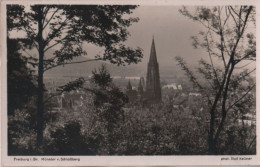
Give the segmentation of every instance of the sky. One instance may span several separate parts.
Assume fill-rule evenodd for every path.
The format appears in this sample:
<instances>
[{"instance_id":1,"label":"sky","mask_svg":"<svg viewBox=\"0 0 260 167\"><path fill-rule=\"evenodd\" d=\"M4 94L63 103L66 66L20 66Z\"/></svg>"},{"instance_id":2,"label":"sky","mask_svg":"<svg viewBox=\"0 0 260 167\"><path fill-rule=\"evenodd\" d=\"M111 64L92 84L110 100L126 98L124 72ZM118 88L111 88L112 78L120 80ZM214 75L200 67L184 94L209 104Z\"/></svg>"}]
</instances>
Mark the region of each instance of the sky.
<instances>
[{"instance_id":1,"label":"sky","mask_svg":"<svg viewBox=\"0 0 260 167\"><path fill-rule=\"evenodd\" d=\"M191 36L197 34L202 27L181 15L178 11L180 7L166 6L143 6L145 7L140 7L135 11L133 16L138 16L141 20L136 24L132 25L129 29L131 36L128 41L129 45L136 45L141 47L144 51L144 59L146 63L149 57L152 40L153 35L154 37L155 43L159 64L166 65L171 65L174 61L174 57L177 56L190 57L195 58L195 53L200 53L191 46Z\"/></svg>"},{"instance_id":2,"label":"sky","mask_svg":"<svg viewBox=\"0 0 260 167\"><path fill-rule=\"evenodd\" d=\"M128 29L131 35L127 41L127 45L135 47L139 46L143 49L144 57L141 63L137 65L146 68L149 59L152 40L154 35L158 63L162 69L162 66L169 68L178 66L175 57L178 56L183 57L185 61L193 67L198 65L198 61L202 58L208 61L210 60L208 54L205 50L201 49L195 49L192 44L191 36L196 36L201 31L206 30L201 24L190 19L182 15L179 11L182 7L180 6L139 6L134 12L131 16L134 17L139 17L139 22L134 24ZM222 60L214 59L214 65L218 66L223 64ZM255 68L255 63L251 63L247 68L251 69ZM191 7L186 8L191 11L195 8ZM248 30L251 31L255 29L253 29L249 25ZM241 63L241 66L249 62L245 62Z\"/></svg>"},{"instance_id":3,"label":"sky","mask_svg":"<svg viewBox=\"0 0 260 167\"><path fill-rule=\"evenodd\" d=\"M185 61L189 64L193 65L197 65L198 60L203 57L205 60L209 60L206 50L196 49L193 48L192 43L191 36L198 35L199 31L202 31L204 27L200 24L191 20L184 16L179 12L180 6L140 6L134 10L130 17L137 17L140 19L138 23L134 23L127 29L130 33L129 37L125 43L126 45L134 48L139 47L143 49L143 53L144 57L141 62L136 65L132 65L130 66L141 68L145 72L149 58L152 40L154 36L158 62L161 70L163 67L172 68L170 67L176 68L177 63L175 59L176 55L177 56L183 57ZM103 49L98 47L91 44L85 44L84 47L88 54L87 57L92 58ZM220 62L214 61L215 64L220 64ZM195 8L189 7L187 8L191 10ZM253 62L251 66L256 66Z\"/></svg>"},{"instance_id":4,"label":"sky","mask_svg":"<svg viewBox=\"0 0 260 167\"><path fill-rule=\"evenodd\" d=\"M197 35L199 31L203 28L201 25L190 20L179 13L180 6L140 6L136 9L135 9L131 17L139 17L139 22L132 24L128 29L131 35L126 42L127 45L134 48L139 47L143 49L144 59L136 66L142 66L146 67L147 63L149 59L152 40L154 35L155 44L157 55L158 62L160 66L175 66L176 62L174 58L175 56L179 56L184 57L186 61L192 63L200 58L202 54L206 54L202 50L194 49L191 44L191 36ZM95 47L90 45L85 45L89 56L94 55L99 50Z\"/></svg>"}]
</instances>

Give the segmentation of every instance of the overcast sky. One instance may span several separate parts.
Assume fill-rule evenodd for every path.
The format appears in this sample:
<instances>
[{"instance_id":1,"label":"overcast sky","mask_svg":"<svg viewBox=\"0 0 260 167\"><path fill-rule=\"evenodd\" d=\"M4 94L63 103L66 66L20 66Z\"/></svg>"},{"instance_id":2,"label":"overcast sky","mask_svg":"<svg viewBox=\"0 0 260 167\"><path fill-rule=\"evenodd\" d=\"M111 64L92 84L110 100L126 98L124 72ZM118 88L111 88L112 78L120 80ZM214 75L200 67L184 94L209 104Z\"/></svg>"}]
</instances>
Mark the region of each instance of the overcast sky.
<instances>
[{"instance_id":1,"label":"overcast sky","mask_svg":"<svg viewBox=\"0 0 260 167\"><path fill-rule=\"evenodd\" d=\"M207 60L209 59L206 52L204 50L194 49L192 45L191 36L197 35L201 31L203 30L203 26L198 23L191 20L187 18L180 14L179 10L182 6L140 6L136 9L135 9L131 15L131 17L139 17L139 22L135 23L128 28L131 35L126 42L127 45L134 48L139 47L143 49L144 58L143 58L142 62L137 65L132 65L141 67L146 68L150 53L151 45L153 36L154 36L157 55L157 58L161 69L163 66L167 67L176 66L175 56L180 56L184 58L186 62L194 65L202 56ZM87 43L84 47L88 54L87 57L92 58L99 52L102 50L95 46ZM193 9L191 6L187 9Z\"/></svg>"},{"instance_id":2,"label":"overcast sky","mask_svg":"<svg viewBox=\"0 0 260 167\"><path fill-rule=\"evenodd\" d=\"M154 6L147 6L145 7L139 7L134 13L134 15L139 17L140 21L136 24L132 25L129 29L131 36L128 41L129 45L134 46L134 45L139 46L144 50L144 61L147 62L149 57L152 40L152 36L154 35L156 49L159 63L162 65L170 65L174 60L175 56L193 57L194 59L199 52L194 49L191 44L190 36L197 34L202 27L199 24L195 23L181 15L178 11L180 7Z\"/></svg>"},{"instance_id":3,"label":"overcast sky","mask_svg":"<svg viewBox=\"0 0 260 167\"><path fill-rule=\"evenodd\" d=\"M154 35L156 49L158 61L161 66L169 66L176 65L176 61L174 59L175 56L181 56L185 58L188 62L193 62L199 59L200 55L205 53L192 47L190 36L195 35L202 29L201 25L188 19L180 14L178 10L182 7L170 6L139 6L133 13L131 16L134 17L139 17L139 22L134 24L128 28L131 35L128 39L126 43L127 45L135 48L140 46L143 50L144 56L142 63L139 63L138 66L146 66L149 58L151 46L153 35ZM96 51L96 47L87 46L88 56L95 55Z\"/></svg>"},{"instance_id":4,"label":"overcast sky","mask_svg":"<svg viewBox=\"0 0 260 167\"><path fill-rule=\"evenodd\" d=\"M183 57L186 62L193 65L197 65L198 60L202 58L209 61L208 53L201 49L194 49L192 43L191 36L198 35L199 31L203 31L204 27L199 23L191 20L184 16L178 11L182 6L141 6L136 9L132 15L140 18L139 22L132 25L129 29L131 36L126 43L130 46L136 47L138 46L143 49L144 57L142 61L138 66L142 66L146 68L147 63L149 58L153 34L154 36L156 49L157 53L157 57L160 67L165 66L167 67L176 66L175 56L179 56ZM222 65L222 61L215 59L214 64L217 65ZM246 67L253 68L255 67L255 62ZM188 7L189 10L195 9L192 7Z\"/></svg>"}]
</instances>

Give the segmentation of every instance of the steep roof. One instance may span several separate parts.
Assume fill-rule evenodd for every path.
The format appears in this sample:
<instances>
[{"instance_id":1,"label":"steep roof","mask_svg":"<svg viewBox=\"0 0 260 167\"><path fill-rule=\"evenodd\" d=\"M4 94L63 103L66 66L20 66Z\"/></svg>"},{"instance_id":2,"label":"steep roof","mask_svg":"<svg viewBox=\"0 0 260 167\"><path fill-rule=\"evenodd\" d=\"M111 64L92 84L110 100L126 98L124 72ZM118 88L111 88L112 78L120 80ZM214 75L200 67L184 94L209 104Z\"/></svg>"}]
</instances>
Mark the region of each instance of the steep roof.
<instances>
[{"instance_id":1,"label":"steep roof","mask_svg":"<svg viewBox=\"0 0 260 167\"><path fill-rule=\"evenodd\" d=\"M140 78L139 82L138 89L139 92L143 93L143 88L142 83Z\"/></svg>"},{"instance_id":2,"label":"steep roof","mask_svg":"<svg viewBox=\"0 0 260 167\"><path fill-rule=\"evenodd\" d=\"M129 81L127 87L128 90L132 90L132 86L130 80Z\"/></svg>"}]
</instances>

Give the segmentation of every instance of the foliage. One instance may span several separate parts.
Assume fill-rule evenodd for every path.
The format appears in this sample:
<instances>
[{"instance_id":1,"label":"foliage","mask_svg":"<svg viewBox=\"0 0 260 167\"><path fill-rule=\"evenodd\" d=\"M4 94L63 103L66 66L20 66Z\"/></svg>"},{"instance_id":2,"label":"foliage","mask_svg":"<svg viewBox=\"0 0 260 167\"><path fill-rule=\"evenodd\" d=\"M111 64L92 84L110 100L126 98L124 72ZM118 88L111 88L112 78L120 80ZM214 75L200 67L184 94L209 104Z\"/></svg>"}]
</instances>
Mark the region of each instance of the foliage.
<instances>
[{"instance_id":1,"label":"foliage","mask_svg":"<svg viewBox=\"0 0 260 167\"><path fill-rule=\"evenodd\" d=\"M36 136L37 124L36 120L37 116L36 109L36 100L35 98L31 98L26 104L26 106L24 106L20 109L16 109L13 114L8 116L8 155L32 155L39 154L39 150L36 147ZM58 116L57 113L53 113L49 112L52 108L53 104L51 103L46 103L45 111L43 116L45 121L45 125L44 127L52 121L56 120Z\"/></svg>"},{"instance_id":2,"label":"foliage","mask_svg":"<svg viewBox=\"0 0 260 167\"><path fill-rule=\"evenodd\" d=\"M125 113L125 121L122 130L121 134L125 134L121 137L121 141L118 150L120 154L127 155L185 155L200 154L204 154L205 150L205 141L199 139L202 139L194 136L204 136L205 132L197 130L199 129L197 122L194 119L192 120L188 117L189 113L176 109L170 111L165 107L160 109L156 108L147 109L143 108L135 109L131 109Z\"/></svg>"},{"instance_id":3,"label":"foliage","mask_svg":"<svg viewBox=\"0 0 260 167\"><path fill-rule=\"evenodd\" d=\"M55 131L51 131L51 136L52 140L50 142L48 146L48 150L45 151L50 153L48 154L57 155L87 155L91 154L91 146L93 151L93 144L97 141L92 140L89 138L87 139L81 131L81 127L80 123L73 121L75 122L69 122L64 125L64 127L57 128Z\"/></svg>"},{"instance_id":4,"label":"foliage","mask_svg":"<svg viewBox=\"0 0 260 167\"><path fill-rule=\"evenodd\" d=\"M219 7L198 7L191 13L185 6L180 10L181 14L200 24L205 27L204 31L199 32L199 37L195 36L192 37L194 47L204 49L208 55L209 61L203 59L199 62L201 67L198 68L197 73L201 77L197 77L187 66L187 65L183 59L179 57L176 59L181 67L186 73L191 82L200 90L203 96L207 100L208 106L208 110L210 114L210 118L208 134L208 148L209 154L218 154L220 150L216 147L220 144L221 132L225 131L225 124L233 117L229 117L229 113L238 110L237 107L242 107L245 101L251 103L251 101L246 101L248 94L254 89L255 84L249 81L251 80L250 74L255 71L255 68L250 70L246 69L248 65L255 61L256 54L255 37L255 8L251 6L239 6L235 7L231 6L223 6ZM248 29L248 26L253 26L254 30L252 31ZM248 113L254 109L252 107L247 109ZM235 97L234 93L240 94L240 97ZM199 81L202 77L205 81L204 83ZM246 81L248 86L244 86Z\"/></svg>"},{"instance_id":5,"label":"foliage","mask_svg":"<svg viewBox=\"0 0 260 167\"><path fill-rule=\"evenodd\" d=\"M36 133L31 128L30 119L30 115L24 110L16 110L13 115L9 116L8 125L8 155L33 155L35 152L35 145L36 141L35 139Z\"/></svg>"},{"instance_id":6,"label":"foliage","mask_svg":"<svg viewBox=\"0 0 260 167\"><path fill-rule=\"evenodd\" d=\"M90 61L106 60L114 64L121 65L134 63L138 63L142 57L142 53L140 48L134 49L125 46L123 42L127 40L129 33L127 29L131 24L137 22L139 18L131 18L129 16L137 6L105 5L31 5L27 11L23 5L7 5L7 31L8 35L14 31L26 33L25 38L31 42L30 49L24 48L25 52L28 53L28 62L33 68L37 68L37 83L38 81L37 90L37 145L39 149L41 148L43 139L44 123L45 121L43 117L44 113L44 85L43 80L44 72L61 65L77 63L82 63ZM87 54L83 47L83 43L89 43L104 48L104 53L101 55L96 55L94 59L77 62L72 62L74 57L83 56ZM55 48L54 54L46 55L46 51ZM33 49L38 51L37 55L31 55L30 53ZM72 83L65 87L78 86ZM65 91L73 90L76 88L66 89L63 87ZM48 98L48 100L54 96L52 95Z\"/></svg>"},{"instance_id":7,"label":"foliage","mask_svg":"<svg viewBox=\"0 0 260 167\"><path fill-rule=\"evenodd\" d=\"M49 55L43 60L44 67L44 71L69 62L73 59L73 57L85 55L87 54L82 47L83 42L87 42L105 48L104 54L96 56L97 60L108 60L112 63L115 63L119 65L123 64L127 61L127 64L139 62L142 57L141 48L134 50L128 47L124 46L122 42L126 41L129 34L126 28L139 20L138 18L124 17L132 13L136 6L98 5L34 5L30 6L30 11L25 11L24 6L16 5L7 5L8 24L8 33L14 30L26 32L26 38L30 39L33 43L33 47L39 48L39 32L40 30L35 27L41 26L41 30L47 32L42 34L41 41L44 53L51 48L58 48L51 56ZM30 57L32 65L38 66L39 57ZM42 23L39 25L39 20Z\"/></svg>"},{"instance_id":8,"label":"foliage","mask_svg":"<svg viewBox=\"0 0 260 167\"><path fill-rule=\"evenodd\" d=\"M29 101L31 97L35 95L36 93L35 79L33 78L32 71L26 65L27 60L26 59L19 51L22 46L19 44L19 40L24 40L22 39L16 40L8 38L7 43L8 48L7 53L8 65L7 63L8 69L7 73L8 79L7 77L8 87L8 115L13 115L15 109L22 109Z\"/></svg>"},{"instance_id":9,"label":"foliage","mask_svg":"<svg viewBox=\"0 0 260 167\"><path fill-rule=\"evenodd\" d=\"M95 85L93 86L94 98L93 103L95 107L95 111L100 122L101 121L102 122L104 130L106 131L104 135L105 140L106 140L105 144L107 145L108 149L106 150L109 154L113 154L115 150L114 151L117 141L117 136L119 135L118 130L118 125L119 127L124 118L124 112L123 108L126 103L127 103L128 99L126 95L117 87L113 85L112 80L109 73L104 65L102 65L100 69L98 71L96 70L93 71L93 75L91 79L91 82Z\"/></svg>"},{"instance_id":10,"label":"foliage","mask_svg":"<svg viewBox=\"0 0 260 167\"><path fill-rule=\"evenodd\" d=\"M94 154L108 155L112 155L116 153L117 137L120 136L120 125L123 123L124 113L123 107L127 100L127 97L117 87L113 85L112 80L109 73L103 64L102 67L93 71L93 75L90 81L76 80L82 82L80 91L84 91L84 95L81 96L84 103L83 107L78 107L76 112L72 109L66 109L61 113L59 115L55 122L50 122L46 130L48 143L48 148L45 152L48 154L63 155L90 155ZM67 89L73 87L72 84L67 84L61 89L65 94ZM64 143L71 143L68 145L64 147ZM78 83L73 81L70 83Z\"/></svg>"},{"instance_id":11,"label":"foliage","mask_svg":"<svg viewBox=\"0 0 260 167\"><path fill-rule=\"evenodd\" d=\"M114 124L122 117L123 113L123 112L122 108L127 101L128 100L126 95L122 92L121 92L119 88L114 85L113 86L112 79L109 73L104 65L102 65L98 73L97 70L94 70L93 73L91 80L91 81L94 85L93 84L92 93L93 91L95 96L94 101L94 105L97 109L97 111L100 115L101 118L104 118L104 121Z\"/></svg>"},{"instance_id":12,"label":"foliage","mask_svg":"<svg viewBox=\"0 0 260 167\"><path fill-rule=\"evenodd\" d=\"M83 85L85 81L86 80L82 77L79 78L74 81L72 81L66 84L67 85L59 86L57 89L57 91L62 93L63 92L69 92L77 90L80 88L82 88Z\"/></svg>"},{"instance_id":13,"label":"foliage","mask_svg":"<svg viewBox=\"0 0 260 167\"><path fill-rule=\"evenodd\" d=\"M92 74L91 82L92 82L97 85L101 87L106 87L110 85L112 81L112 79L104 64L102 64L101 68L100 68L98 73L96 69L93 71L92 72L93 76Z\"/></svg>"},{"instance_id":14,"label":"foliage","mask_svg":"<svg viewBox=\"0 0 260 167\"><path fill-rule=\"evenodd\" d=\"M122 108L124 117L120 117L114 122L99 113L102 105L98 107L94 106L95 94L89 91L84 92L88 96L83 98L85 105L76 110L64 109L59 115L57 119L48 123L48 127L46 132L50 135L46 142L47 146L44 151L44 155L207 155L207 127L210 116L206 109L201 109L207 107L206 103L201 103L201 98L190 99L192 103L189 103L184 107L175 108L171 105L167 105L157 108L146 108L131 106L128 108ZM251 144L255 131L255 126L237 126L237 120L229 120L228 127L226 125L224 135L222 135L218 146L219 150L219 154L232 154L237 155L254 154L254 142ZM114 124L113 129L108 130L108 123ZM116 113L107 110L106 112L112 116ZM238 116L235 113L231 117ZM90 85L84 84L85 88ZM240 113L241 116L245 114Z\"/></svg>"}]
</instances>

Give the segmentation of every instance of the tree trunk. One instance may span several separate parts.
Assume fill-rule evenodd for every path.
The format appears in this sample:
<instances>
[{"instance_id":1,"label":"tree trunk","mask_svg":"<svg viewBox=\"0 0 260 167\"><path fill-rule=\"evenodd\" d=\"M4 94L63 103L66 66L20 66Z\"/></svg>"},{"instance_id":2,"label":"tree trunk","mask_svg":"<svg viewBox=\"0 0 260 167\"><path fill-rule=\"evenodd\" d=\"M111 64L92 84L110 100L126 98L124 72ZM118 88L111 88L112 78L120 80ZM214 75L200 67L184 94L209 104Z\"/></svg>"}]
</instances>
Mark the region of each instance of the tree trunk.
<instances>
[{"instance_id":1,"label":"tree trunk","mask_svg":"<svg viewBox=\"0 0 260 167\"><path fill-rule=\"evenodd\" d=\"M43 32L42 17L43 19L42 12L42 8L39 8L38 17L38 33L37 40L39 48L38 49L39 58L38 71L38 90L37 111L37 145L38 149L41 147L43 140L44 119L43 118L44 111L43 96L44 92L43 85L43 66L44 48L42 33Z\"/></svg>"},{"instance_id":2,"label":"tree trunk","mask_svg":"<svg viewBox=\"0 0 260 167\"><path fill-rule=\"evenodd\" d=\"M213 139L210 139L209 144L209 150L208 151L209 155L216 155L216 145Z\"/></svg>"},{"instance_id":3,"label":"tree trunk","mask_svg":"<svg viewBox=\"0 0 260 167\"><path fill-rule=\"evenodd\" d=\"M220 136L220 132L224 129L224 125L226 118L227 115L226 104L228 94L228 90L230 83L231 77L233 73L234 68L235 66L233 58L231 58L231 62L232 62L231 68L228 75L225 88L224 91L222 105L222 116L221 121L218 127L215 137L214 141L215 145L216 145L218 141Z\"/></svg>"},{"instance_id":4,"label":"tree trunk","mask_svg":"<svg viewBox=\"0 0 260 167\"><path fill-rule=\"evenodd\" d=\"M214 128L215 118L214 114L211 113L210 128L208 142L208 154L211 155L215 155L216 153L216 147L214 141Z\"/></svg>"}]
</instances>

